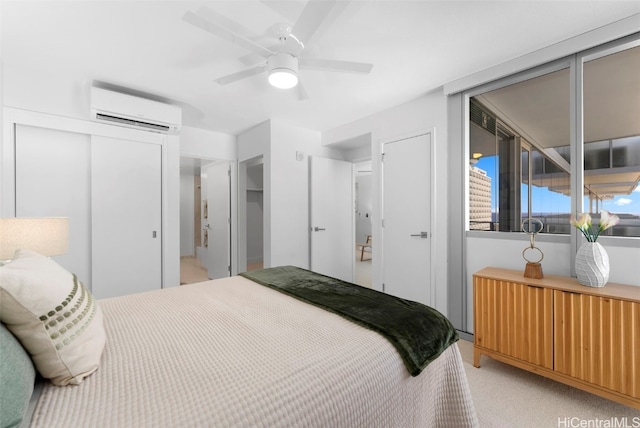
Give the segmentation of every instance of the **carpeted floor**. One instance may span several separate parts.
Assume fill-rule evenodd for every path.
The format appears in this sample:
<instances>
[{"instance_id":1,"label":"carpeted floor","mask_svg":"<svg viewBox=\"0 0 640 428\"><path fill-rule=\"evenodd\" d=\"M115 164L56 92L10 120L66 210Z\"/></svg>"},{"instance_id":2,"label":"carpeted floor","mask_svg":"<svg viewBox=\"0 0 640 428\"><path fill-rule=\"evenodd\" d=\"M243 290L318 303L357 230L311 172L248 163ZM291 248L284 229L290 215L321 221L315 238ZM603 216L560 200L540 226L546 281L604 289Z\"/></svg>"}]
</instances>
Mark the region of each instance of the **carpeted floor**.
<instances>
[{"instance_id":1,"label":"carpeted floor","mask_svg":"<svg viewBox=\"0 0 640 428\"><path fill-rule=\"evenodd\" d=\"M461 339L458 343L461 352L471 391L482 428L506 427L533 428L613 427L628 428L640 428L640 411L542 377L483 356L480 369L473 367L473 344Z\"/></svg>"}]
</instances>

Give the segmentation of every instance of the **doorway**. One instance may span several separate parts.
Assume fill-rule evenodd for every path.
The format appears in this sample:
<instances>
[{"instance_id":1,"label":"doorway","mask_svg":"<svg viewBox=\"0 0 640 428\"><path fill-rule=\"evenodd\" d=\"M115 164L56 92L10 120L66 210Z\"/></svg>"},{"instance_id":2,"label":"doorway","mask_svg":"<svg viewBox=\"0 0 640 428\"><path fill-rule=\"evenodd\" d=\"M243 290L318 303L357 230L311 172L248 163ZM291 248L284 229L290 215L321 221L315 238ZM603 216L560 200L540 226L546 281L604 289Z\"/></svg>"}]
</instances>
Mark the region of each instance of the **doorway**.
<instances>
[{"instance_id":1,"label":"doorway","mask_svg":"<svg viewBox=\"0 0 640 428\"><path fill-rule=\"evenodd\" d=\"M373 197L373 181L372 146L373 134L369 132L329 144L328 146L340 152L341 158L352 164L352 176L353 196L349 203L350 209L353 214L353 225L350 238L353 244L347 256L349 261L353 266L353 282L359 285L373 288L373 266L377 261L378 254L374 247L376 238L373 234L372 227Z\"/></svg>"},{"instance_id":2,"label":"doorway","mask_svg":"<svg viewBox=\"0 0 640 428\"><path fill-rule=\"evenodd\" d=\"M224 168L229 166L229 161L182 156L180 161L180 285L205 281L212 278L210 269L221 270L220 266L224 266L223 276L228 276L228 267L230 263L230 242L226 242L216 251L210 251L211 227L217 207L223 207L220 215L225 218L219 221L224 227L223 235L228 237L231 226L228 207L229 203L229 190L224 194L210 198L209 190L221 187L209 181L217 180L212 173L208 179L208 169L214 166ZM225 183L221 188L228 189L229 185ZM222 178L228 181L228 174Z\"/></svg>"},{"instance_id":3,"label":"doorway","mask_svg":"<svg viewBox=\"0 0 640 428\"><path fill-rule=\"evenodd\" d=\"M353 259L354 247L354 196L353 163L346 161L316 156L309 156L309 182L310 258L309 263L310 269L316 272L350 282L354 282L354 263Z\"/></svg>"},{"instance_id":4,"label":"doorway","mask_svg":"<svg viewBox=\"0 0 640 428\"><path fill-rule=\"evenodd\" d=\"M372 287L372 276L373 242L371 216L372 212L372 165L371 160L354 163L355 185L355 240L356 244L355 265L355 276L354 281L356 284L370 288Z\"/></svg>"},{"instance_id":5,"label":"doorway","mask_svg":"<svg viewBox=\"0 0 640 428\"><path fill-rule=\"evenodd\" d=\"M240 162L238 168L238 273L243 272L262 269L264 265L264 161L262 155Z\"/></svg>"}]
</instances>

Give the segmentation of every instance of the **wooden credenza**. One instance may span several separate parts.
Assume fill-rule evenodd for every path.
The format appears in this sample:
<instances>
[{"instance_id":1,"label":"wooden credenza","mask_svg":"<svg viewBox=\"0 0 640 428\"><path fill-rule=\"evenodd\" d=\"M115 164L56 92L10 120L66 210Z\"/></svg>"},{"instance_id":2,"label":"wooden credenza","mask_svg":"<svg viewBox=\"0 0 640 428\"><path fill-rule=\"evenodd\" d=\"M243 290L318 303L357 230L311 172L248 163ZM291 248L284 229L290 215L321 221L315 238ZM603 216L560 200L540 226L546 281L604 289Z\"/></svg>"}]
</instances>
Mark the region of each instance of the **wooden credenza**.
<instances>
[{"instance_id":1,"label":"wooden credenza","mask_svg":"<svg viewBox=\"0 0 640 428\"><path fill-rule=\"evenodd\" d=\"M610 283L600 289L580 285L575 278L547 275L542 279L525 278L522 271L488 267L474 274L474 367L480 367L480 358L482 354L492 358L632 407L640 409L640 287Z\"/></svg>"}]
</instances>

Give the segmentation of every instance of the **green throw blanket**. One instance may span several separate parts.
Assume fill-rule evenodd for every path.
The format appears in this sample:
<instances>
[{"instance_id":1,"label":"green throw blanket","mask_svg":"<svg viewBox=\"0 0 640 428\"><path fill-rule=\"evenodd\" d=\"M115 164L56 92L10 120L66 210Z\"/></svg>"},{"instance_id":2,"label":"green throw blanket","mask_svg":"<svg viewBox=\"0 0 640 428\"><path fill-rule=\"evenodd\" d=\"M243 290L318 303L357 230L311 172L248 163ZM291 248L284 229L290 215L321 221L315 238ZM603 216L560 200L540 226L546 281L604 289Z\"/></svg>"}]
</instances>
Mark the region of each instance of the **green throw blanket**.
<instances>
[{"instance_id":1,"label":"green throw blanket","mask_svg":"<svg viewBox=\"0 0 640 428\"><path fill-rule=\"evenodd\" d=\"M248 279L339 315L366 328L373 330L381 334L391 342L400 354L410 374L416 377L432 361L438 357L445 349L458 340L458 334L448 319L436 310L423 304L399 298L337 279L292 266L283 266L239 274Z\"/></svg>"}]
</instances>

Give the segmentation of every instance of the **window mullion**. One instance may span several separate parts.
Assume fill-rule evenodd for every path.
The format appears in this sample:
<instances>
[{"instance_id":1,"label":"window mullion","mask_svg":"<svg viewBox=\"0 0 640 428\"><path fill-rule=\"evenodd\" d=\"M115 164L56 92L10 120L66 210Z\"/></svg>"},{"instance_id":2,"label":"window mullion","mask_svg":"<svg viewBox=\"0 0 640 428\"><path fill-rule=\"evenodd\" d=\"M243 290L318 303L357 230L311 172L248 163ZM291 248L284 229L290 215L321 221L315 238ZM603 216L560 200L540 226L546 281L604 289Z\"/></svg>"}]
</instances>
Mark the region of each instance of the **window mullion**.
<instances>
[{"instance_id":1,"label":"window mullion","mask_svg":"<svg viewBox=\"0 0 640 428\"><path fill-rule=\"evenodd\" d=\"M575 54L571 60L570 69L570 124L571 182L571 207L574 214L583 212L584 177L584 128L583 123L584 119L583 108L583 62L581 57ZM571 248L570 255L570 272L571 276L576 276L575 269L575 256L581 242L581 237L576 228L570 228L571 237L570 244Z\"/></svg>"}]
</instances>

